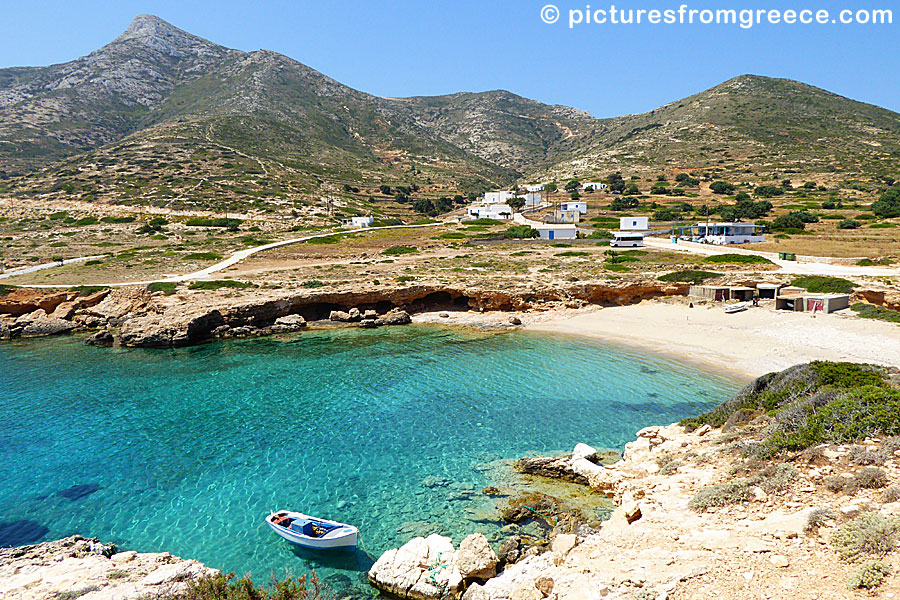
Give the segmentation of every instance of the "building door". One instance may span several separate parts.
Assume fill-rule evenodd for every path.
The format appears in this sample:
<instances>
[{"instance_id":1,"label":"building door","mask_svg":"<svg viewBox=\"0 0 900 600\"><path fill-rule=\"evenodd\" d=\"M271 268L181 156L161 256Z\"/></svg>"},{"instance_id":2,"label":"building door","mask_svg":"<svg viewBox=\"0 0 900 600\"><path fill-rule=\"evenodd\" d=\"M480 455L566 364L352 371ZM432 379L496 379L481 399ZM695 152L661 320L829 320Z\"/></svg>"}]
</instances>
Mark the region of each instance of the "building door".
<instances>
[{"instance_id":1,"label":"building door","mask_svg":"<svg viewBox=\"0 0 900 600\"><path fill-rule=\"evenodd\" d=\"M824 300L820 299L807 299L807 311L815 313L824 312Z\"/></svg>"},{"instance_id":2,"label":"building door","mask_svg":"<svg viewBox=\"0 0 900 600\"><path fill-rule=\"evenodd\" d=\"M554 240L554 232L553 230L549 230L548 233L548 239L550 240Z\"/></svg>"}]
</instances>

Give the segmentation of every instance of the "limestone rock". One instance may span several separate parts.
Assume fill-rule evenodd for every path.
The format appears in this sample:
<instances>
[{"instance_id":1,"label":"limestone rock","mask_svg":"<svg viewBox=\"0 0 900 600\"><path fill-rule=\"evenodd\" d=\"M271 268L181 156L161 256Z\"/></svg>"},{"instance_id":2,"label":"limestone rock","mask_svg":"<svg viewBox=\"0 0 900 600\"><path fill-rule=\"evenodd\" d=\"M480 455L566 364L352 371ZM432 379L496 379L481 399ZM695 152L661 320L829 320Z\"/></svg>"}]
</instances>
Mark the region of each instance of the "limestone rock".
<instances>
[{"instance_id":1,"label":"limestone rock","mask_svg":"<svg viewBox=\"0 0 900 600\"><path fill-rule=\"evenodd\" d=\"M109 331L101 330L92 335L85 340L85 343L89 345L102 346L111 346L114 342L114 337Z\"/></svg>"},{"instance_id":2,"label":"limestone rock","mask_svg":"<svg viewBox=\"0 0 900 600\"><path fill-rule=\"evenodd\" d=\"M361 320L362 316L360 310L354 306L348 313L350 322L357 322Z\"/></svg>"},{"instance_id":3,"label":"limestone rock","mask_svg":"<svg viewBox=\"0 0 900 600\"><path fill-rule=\"evenodd\" d=\"M552 539L550 549L556 555L559 560L564 559L567 554L577 545L577 537L573 534L560 534Z\"/></svg>"},{"instance_id":4,"label":"limestone rock","mask_svg":"<svg viewBox=\"0 0 900 600\"><path fill-rule=\"evenodd\" d=\"M271 329L276 332L286 332L297 331L306 327L307 323L303 316L296 314L292 314L277 318Z\"/></svg>"},{"instance_id":5,"label":"limestone rock","mask_svg":"<svg viewBox=\"0 0 900 600\"><path fill-rule=\"evenodd\" d=\"M218 310L199 310L192 312L185 312L179 309L174 309L161 314L151 314L131 319L125 322L121 329L120 340L123 345L136 347L159 348L185 346L209 338L214 330L223 324L223 318Z\"/></svg>"},{"instance_id":6,"label":"limestone rock","mask_svg":"<svg viewBox=\"0 0 900 600\"><path fill-rule=\"evenodd\" d=\"M371 309L363 312L362 317L362 319L366 320L367 319L376 319L378 315L376 311Z\"/></svg>"},{"instance_id":7,"label":"limestone rock","mask_svg":"<svg viewBox=\"0 0 900 600\"><path fill-rule=\"evenodd\" d=\"M351 317L349 313L345 311L331 311L329 315L329 320L336 322L351 322Z\"/></svg>"},{"instance_id":8,"label":"limestone rock","mask_svg":"<svg viewBox=\"0 0 900 600\"><path fill-rule=\"evenodd\" d=\"M56 317L48 315L42 308L32 313L20 316L16 321L17 324L24 326L21 332L21 337L38 337L54 335L67 332L75 328L75 324L69 321Z\"/></svg>"},{"instance_id":9,"label":"limestone rock","mask_svg":"<svg viewBox=\"0 0 900 600\"><path fill-rule=\"evenodd\" d=\"M598 454L596 450L592 447L582 443L578 443L575 447L572 454L572 460L587 459L585 460L591 461L596 460Z\"/></svg>"},{"instance_id":10,"label":"limestone rock","mask_svg":"<svg viewBox=\"0 0 900 600\"><path fill-rule=\"evenodd\" d=\"M465 579L473 578L482 579L488 579L496 575L496 571L499 560L483 534L476 533L468 536L461 542L457 555L456 564L461 576Z\"/></svg>"},{"instance_id":11,"label":"limestone rock","mask_svg":"<svg viewBox=\"0 0 900 600\"><path fill-rule=\"evenodd\" d=\"M395 309L386 314L383 318L386 325L392 326L397 325L404 325L413 322L410 316L405 310Z\"/></svg>"},{"instance_id":12,"label":"limestone rock","mask_svg":"<svg viewBox=\"0 0 900 600\"><path fill-rule=\"evenodd\" d=\"M420 600L435 600L443 597L447 594L458 595L462 584L462 577L455 563L452 542L450 538L434 534L426 538L416 537L398 549L387 550L368 571L368 579L371 585L381 591L401 599Z\"/></svg>"}]
</instances>

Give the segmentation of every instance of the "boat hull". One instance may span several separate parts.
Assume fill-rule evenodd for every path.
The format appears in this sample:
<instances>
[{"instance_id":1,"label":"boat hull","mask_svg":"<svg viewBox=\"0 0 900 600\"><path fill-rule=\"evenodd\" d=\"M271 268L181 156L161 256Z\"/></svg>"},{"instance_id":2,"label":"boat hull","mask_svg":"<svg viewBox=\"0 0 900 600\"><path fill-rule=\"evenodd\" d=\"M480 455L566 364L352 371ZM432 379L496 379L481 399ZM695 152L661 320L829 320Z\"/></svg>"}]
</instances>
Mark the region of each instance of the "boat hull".
<instances>
[{"instance_id":1,"label":"boat hull","mask_svg":"<svg viewBox=\"0 0 900 600\"><path fill-rule=\"evenodd\" d=\"M317 519L301 513L288 512L274 513L266 517L266 522L273 531L281 537L292 543L306 548L326 550L355 550L358 542L358 529L352 526L324 519ZM273 523L273 517L277 514L285 514L295 519L305 519L327 524L339 526L337 529L323 537L311 537Z\"/></svg>"}]
</instances>

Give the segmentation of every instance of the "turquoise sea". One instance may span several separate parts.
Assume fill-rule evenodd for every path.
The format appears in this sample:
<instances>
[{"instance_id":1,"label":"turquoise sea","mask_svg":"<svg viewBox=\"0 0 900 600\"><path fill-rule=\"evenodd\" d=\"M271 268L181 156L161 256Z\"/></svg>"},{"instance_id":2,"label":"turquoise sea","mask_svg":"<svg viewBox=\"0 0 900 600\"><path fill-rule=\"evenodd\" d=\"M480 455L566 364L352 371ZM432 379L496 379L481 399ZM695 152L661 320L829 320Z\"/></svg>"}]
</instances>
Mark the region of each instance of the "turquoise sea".
<instances>
[{"instance_id":1,"label":"turquoise sea","mask_svg":"<svg viewBox=\"0 0 900 600\"><path fill-rule=\"evenodd\" d=\"M291 337L233 341L175 350L108 349L85 346L79 337L0 344L0 547L82 534L140 551L166 551L260 579L289 570L298 575L313 569L335 588L360 587L371 562L366 553L327 555L294 549L261 524L271 508L290 508L359 525L365 547L375 556L417 534L439 531L458 540L468 533L493 530L490 524L469 520L469 514L494 502L480 491L493 480L491 462L530 454L568 451L578 442L619 450L643 426L672 422L722 401L740 388L740 382L659 357L602 345L586 339L523 332L488 333L431 326L401 328L307 332Z\"/></svg>"}]
</instances>

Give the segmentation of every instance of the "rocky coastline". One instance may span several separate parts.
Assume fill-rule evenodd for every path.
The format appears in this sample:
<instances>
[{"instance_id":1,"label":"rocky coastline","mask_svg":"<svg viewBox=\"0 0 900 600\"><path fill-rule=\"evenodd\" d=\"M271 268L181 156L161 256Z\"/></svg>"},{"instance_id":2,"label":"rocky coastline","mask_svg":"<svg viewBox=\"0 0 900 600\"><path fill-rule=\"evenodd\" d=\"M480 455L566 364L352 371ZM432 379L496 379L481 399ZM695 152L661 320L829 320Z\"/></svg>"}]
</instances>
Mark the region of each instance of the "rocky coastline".
<instances>
[{"instance_id":1,"label":"rocky coastline","mask_svg":"<svg viewBox=\"0 0 900 600\"><path fill-rule=\"evenodd\" d=\"M624 305L651 298L684 294L688 287L679 283L618 286L581 285L553 292L513 293L497 290L420 286L352 292L302 293L273 290L255 290L223 293L212 291L186 291L169 295L140 287L81 291L77 289L51 292L24 288L13 289L0 298L0 340L39 337L75 332L91 332L88 344L154 348L188 346L216 339L259 336L341 325L369 328L410 323L410 315L430 311L543 311L592 305Z\"/></svg>"},{"instance_id":2,"label":"rocky coastline","mask_svg":"<svg viewBox=\"0 0 900 600\"><path fill-rule=\"evenodd\" d=\"M158 597L183 591L188 581L219 572L193 560L187 560L164 553L140 553L133 551L120 551L114 546L76 535L59 540L14 548L0 549L0 597L9 600L43 600L51 598L80 598L84 600L127 600Z\"/></svg>"}]
</instances>

